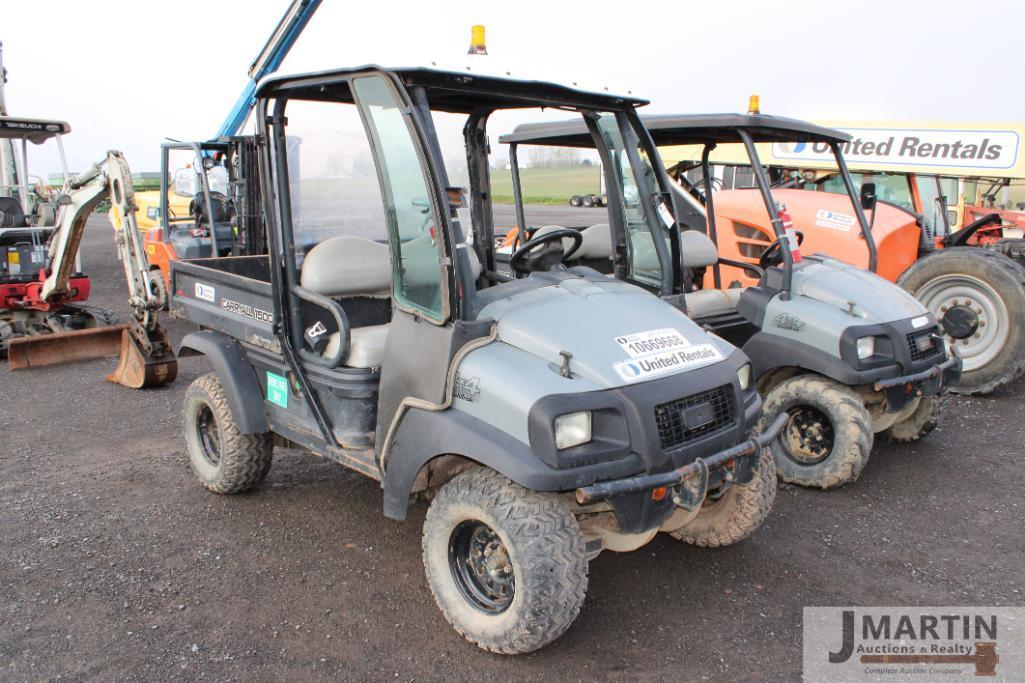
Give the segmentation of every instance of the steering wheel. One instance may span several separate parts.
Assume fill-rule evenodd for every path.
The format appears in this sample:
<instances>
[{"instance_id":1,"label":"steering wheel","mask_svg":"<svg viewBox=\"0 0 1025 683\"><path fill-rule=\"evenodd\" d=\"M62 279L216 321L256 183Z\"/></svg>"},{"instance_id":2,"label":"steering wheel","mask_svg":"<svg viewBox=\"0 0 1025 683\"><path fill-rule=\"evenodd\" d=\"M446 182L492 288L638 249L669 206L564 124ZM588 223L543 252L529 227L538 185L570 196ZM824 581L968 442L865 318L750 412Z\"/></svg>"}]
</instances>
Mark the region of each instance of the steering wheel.
<instances>
[{"instance_id":1,"label":"steering wheel","mask_svg":"<svg viewBox=\"0 0 1025 683\"><path fill-rule=\"evenodd\" d=\"M528 240L513 253L509 261L511 269L518 273L528 273L537 270L546 270L570 257L577 252L582 244L583 238L579 230L568 228L561 228ZM560 242L565 238L573 239L573 244L567 252L561 254L561 248L551 255L559 255L557 260L545 258L544 252L532 257L532 253L542 247L556 241Z\"/></svg>"},{"instance_id":2,"label":"steering wheel","mask_svg":"<svg viewBox=\"0 0 1025 683\"><path fill-rule=\"evenodd\" d=\"M762 269L766 269L772 266L779 265L782 261L781 240L786 238L786 234L775 239L762 253L759 258L759 264ZM802 231L795 231L799 247L803 242L804 236Z\"/></svg>"}]
</instances>

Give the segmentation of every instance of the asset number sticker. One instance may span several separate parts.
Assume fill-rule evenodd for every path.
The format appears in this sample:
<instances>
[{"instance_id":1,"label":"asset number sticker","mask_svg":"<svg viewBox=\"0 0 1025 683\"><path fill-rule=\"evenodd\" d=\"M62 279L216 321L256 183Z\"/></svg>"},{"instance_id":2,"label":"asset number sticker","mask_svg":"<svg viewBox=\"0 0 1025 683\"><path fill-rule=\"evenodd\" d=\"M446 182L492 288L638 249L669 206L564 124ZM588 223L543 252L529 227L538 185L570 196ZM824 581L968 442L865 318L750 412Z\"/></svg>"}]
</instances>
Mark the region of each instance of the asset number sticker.
<instances>
[{"instance_id":1,"label":"asset number sticker","mask_svg":"<svg viewBox=\"0 0 1025 683\"><path fill-rule=\"evenodd\" d=\"M616 343L632 358L637 358L651 354L686 347L690 345L686 338L676 330L672 328L664 328L635 333L615 338Z\"/></svg>"},{"instance_id":2,"label":"asset number sticker","mask_svg":"<svg viewBox=\"0 0 1025 683\"><path fill-rule=\"evenodd\" d=\"M270 402L283 408L287 408L288 404L288 387L286 378L270 371L266 371L267 383L267 400Z\"/></svg>"},{"instance_id":3,"label":"asset number sticker","mask_svg":"<svg viewBox=\"0 0 1025 683\"><path fill-rule=\"evenodd\" d=\"M722 355L717 348L710 344L701 344L671 351L658 353L617 363L613 366L617 373L627 382L632 382L667 373L680 371L691 367L707 365L722 359Z\"/></svg>"}]
</instances>

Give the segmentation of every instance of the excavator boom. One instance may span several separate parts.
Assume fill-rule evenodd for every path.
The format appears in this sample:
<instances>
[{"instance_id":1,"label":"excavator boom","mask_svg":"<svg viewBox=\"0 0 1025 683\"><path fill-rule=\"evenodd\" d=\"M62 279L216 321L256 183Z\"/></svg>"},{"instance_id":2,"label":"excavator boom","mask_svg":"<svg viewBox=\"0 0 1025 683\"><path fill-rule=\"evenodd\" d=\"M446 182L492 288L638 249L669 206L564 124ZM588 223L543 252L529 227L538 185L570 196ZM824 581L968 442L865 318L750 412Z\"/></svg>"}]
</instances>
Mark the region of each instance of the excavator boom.
<instances>
[{"instance_id":1,"label":"excavator boom","mask_svg":"<svg viewBox=\"0 0 1025 683\"><path fill-rule=\"evenodd\" d=\"M71 276L88 218L104 197L110 197L117 252L126 276L133 319L131 323L99 326L67 332L62 331L13 339L8 342L8 361L12 369L26 368L78 360L119 355L118 368L106 379L133 388L156 386L173 381L177 373L177 361L166 335L159 325L156 312L160 304L152 294L148 263L136 221L134 193L129 166L120 151L109 151L106 159L66 183L61 197L58 224L49 242L49 269L39 287L34 287L22 305L27 309L56 314L64 301L74 295Z\"/></svg>"}]
</instances>

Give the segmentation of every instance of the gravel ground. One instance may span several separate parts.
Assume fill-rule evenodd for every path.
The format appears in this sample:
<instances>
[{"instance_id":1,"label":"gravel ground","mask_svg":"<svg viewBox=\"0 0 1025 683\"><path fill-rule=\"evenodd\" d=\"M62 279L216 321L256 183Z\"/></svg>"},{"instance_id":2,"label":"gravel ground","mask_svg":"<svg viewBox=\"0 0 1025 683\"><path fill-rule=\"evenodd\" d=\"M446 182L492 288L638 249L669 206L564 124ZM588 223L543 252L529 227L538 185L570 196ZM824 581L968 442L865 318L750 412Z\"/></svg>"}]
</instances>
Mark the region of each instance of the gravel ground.
<instances>
[{"instance_id":1,"label":"gravel ground","mask_svg":"<svg viewBox=\"0 0 1025 683\"><path fill-rule=\"evenodd\" d=\"M1025 605L1023 468L1022 381L992 398L953 398L941 429L923 442L908 446L878 445L859 482L828 493L782 487L773 514L756 536L731 548L712 550L686 546L663 536L636 553L603 555L591 563L588 602L569 633L541 652L513 658L483 653L464 641L444 622L427 588L420 557L421 504L404 524L384 519L377 485L312 455L279 451L266 482L251 494L224 498L205 491L189 471L180 424L180 406L187 384L207 370L202 360L184 360L176 384L139 393L104 382L113 359L18 372L0 369L0 516L0 680L449 680L453 679L680 680L794 680L800 676L802 607L814 605ZM105 220L92 220L83 248L86 269L94 276L93 304L123 309L124 289ZM174 321L169 326L175 343L190 326Z\"/></svg>"}]
</instances>

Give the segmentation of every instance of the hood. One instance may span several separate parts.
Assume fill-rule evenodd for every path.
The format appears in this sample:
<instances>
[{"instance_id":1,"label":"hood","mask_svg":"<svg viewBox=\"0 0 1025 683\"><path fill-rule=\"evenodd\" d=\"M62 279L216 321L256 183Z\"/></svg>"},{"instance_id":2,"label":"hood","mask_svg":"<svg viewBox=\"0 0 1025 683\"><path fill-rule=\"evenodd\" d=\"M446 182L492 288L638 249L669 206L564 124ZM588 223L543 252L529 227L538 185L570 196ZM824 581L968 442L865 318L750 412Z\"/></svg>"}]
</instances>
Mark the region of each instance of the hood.
<instances>
[{"instance_id":1,"label":"hood","mask_svg":"<svg viewBox=\"0 0 1025 683\"><path fill-rule=\"evenodd\" d=\"M605 389L678 374L723 360L737 350L732 345L705 332L681 312L658 297L638 287L613 280L599 281L572 278L547 286L516 294L488 305L481 312L479 318L490 318L498 322L498 340L548 362L555 372L565 363L562 351L573 355L568 364L571 373Z\"/></svg>"},{"instance_id":2,"label":"hood","mask_svg":"<svg viewBox=\"0 0 1025 683\"><path fill-rule=\"evenodd\" d=\"M900 287L869 271L829 258L817 259L813 262L793 270L793 291L803 296L838 308L846 312L853 310L853 315L871 323L883 323L901 320L927 313L927 309L910 294Z\"/></svg>"}]
</instances>

